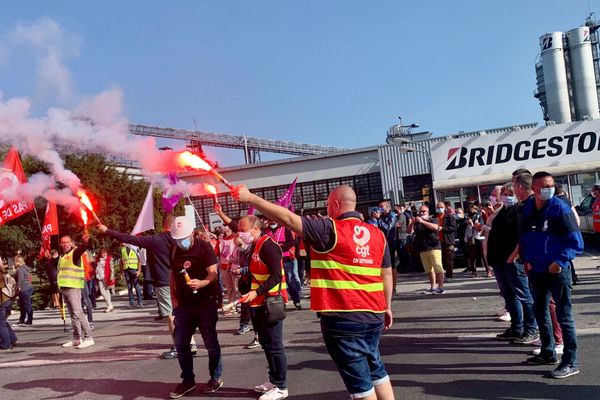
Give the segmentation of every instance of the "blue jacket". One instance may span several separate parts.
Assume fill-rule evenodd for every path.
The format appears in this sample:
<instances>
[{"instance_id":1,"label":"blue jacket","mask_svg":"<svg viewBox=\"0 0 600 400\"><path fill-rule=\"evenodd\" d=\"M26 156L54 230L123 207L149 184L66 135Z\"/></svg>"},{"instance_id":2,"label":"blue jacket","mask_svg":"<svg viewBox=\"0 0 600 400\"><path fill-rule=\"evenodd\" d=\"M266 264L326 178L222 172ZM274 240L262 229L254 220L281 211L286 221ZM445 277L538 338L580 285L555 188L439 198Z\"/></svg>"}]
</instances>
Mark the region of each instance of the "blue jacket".
<instances>
[{"instance_id":1,"label":"blue jacket","mask_svg":"<svg viewBox=\"0 0 600 400\"><path fill-rule=\"evenodd\" d=\"M548 201L542 209L537 210L535 204L535 197L531 196L524 203L519 222L519 236L520 256L523 262L530 262L533 272L547 272L551 263L556 261L561 268L569 268L569 261L573 259L583 251L583 239L571 209L566 203L555 196Z\"/></svg>"}]
</instances>

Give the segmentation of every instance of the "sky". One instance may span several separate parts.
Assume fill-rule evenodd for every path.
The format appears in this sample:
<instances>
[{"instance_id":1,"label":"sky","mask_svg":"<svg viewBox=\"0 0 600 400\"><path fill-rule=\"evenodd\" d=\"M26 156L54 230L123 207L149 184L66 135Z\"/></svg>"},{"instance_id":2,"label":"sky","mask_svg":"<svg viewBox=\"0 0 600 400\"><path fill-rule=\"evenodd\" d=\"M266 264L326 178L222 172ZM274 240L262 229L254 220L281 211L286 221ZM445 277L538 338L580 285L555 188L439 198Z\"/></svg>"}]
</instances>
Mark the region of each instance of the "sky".
<instances>
[{"instance_id":1,"label":"sky","mask_svg":"<svg viewBox=\"0 0 600 400\"><path fill-rule=\"evenodd\" d=\"M535 62L539 52L538 38L548 31L565 31L583 24L590 9L589 0L501 1L358 1L354 0L252 1L120 1L19 1L5 4L0 15L0 90L4 99L27 96L33 104L32 113L43 115L49 107L71 108L84 98L118 87L123 93L121 114L133 123L225 133L350 148L384 144L387 129L402 117L405 124L416 123L436 136L534 122L542 123L541 107L532 94L535 88ZM223 166L243 163L242 152L205 148L207 154ZM52 41L41 41L30 28L42 26L53 31ZM15 33L26 28L27 33L15 42ZM263 153L263 160L273 157Z\"/></svg>"}]
</instances>

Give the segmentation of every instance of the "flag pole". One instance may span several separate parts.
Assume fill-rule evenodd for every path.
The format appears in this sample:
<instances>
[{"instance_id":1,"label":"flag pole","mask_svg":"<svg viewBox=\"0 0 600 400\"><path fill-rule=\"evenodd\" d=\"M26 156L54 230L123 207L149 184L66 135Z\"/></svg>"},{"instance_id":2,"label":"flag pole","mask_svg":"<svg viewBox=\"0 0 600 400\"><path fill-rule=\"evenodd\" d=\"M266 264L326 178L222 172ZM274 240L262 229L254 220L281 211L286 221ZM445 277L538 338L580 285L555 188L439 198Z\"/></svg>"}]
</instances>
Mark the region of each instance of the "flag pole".
<instances>
[{"instance_id":1,"label":"flag pole","mask_svg":"<svg viewBox=\"0 0 600 400\"><path fill-rule=\"evenodd\" d=\"M203 221L195 207L189 195L186 195L187 200L189 201L193 208L196 215L199 220L203 230L206 230L206 227Z\"/></svg>"}]
</instances>

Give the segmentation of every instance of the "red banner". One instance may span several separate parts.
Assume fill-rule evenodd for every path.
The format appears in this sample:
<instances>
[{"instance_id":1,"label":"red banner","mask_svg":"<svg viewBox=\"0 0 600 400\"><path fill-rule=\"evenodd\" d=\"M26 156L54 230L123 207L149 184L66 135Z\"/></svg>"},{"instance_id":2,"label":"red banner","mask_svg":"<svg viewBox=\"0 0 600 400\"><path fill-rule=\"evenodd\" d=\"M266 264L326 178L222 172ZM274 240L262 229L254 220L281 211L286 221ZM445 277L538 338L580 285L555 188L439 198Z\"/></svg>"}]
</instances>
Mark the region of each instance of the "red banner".
<instances>
[{"instance_id":1,"label":"red banner","mask_svg":"<svg viewBox=\"0 0 600 400\"><path fill-rule=\"evenodd\" d=\"M56 203L48 202L47 204L45 216L44 221L42 228L42 238L43 246L44 250L49 251L51 248L51 236L59 234L58 228L58 224L57 209Z\"/></svg>"},{"instance_id":2,"label":"red banner","mask_svg":"<svg viewBox=\"0 0 600 400\"><path fill-rule=\"evenodd\" d=\"M26 213L33 210L34 205L33 202L21 201L13 201L9 202L4 200L2 192L16 189L19 185L27 182L25 174L16 148L11 148L7 154L0 172L0 226L10 220L17 218Z\"/></svg>"}]
</instances>

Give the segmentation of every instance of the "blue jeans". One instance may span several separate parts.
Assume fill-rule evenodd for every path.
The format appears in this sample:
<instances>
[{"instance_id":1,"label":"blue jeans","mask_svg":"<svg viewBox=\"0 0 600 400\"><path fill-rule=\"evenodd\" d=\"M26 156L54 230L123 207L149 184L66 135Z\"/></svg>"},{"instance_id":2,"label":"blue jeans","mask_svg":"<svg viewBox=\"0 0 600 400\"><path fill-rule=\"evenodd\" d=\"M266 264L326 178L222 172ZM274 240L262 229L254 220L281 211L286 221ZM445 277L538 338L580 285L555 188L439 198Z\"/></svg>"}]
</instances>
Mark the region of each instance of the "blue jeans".
<instances>
[{"instance_id":1,"label":"blue jeans","mask_svg":"<svg viewBox=\"0 0 600 400\"><path fill-rule=\"evenodd\" d=\"M129 300L130 305L134 305L134 300L133 289L135 288L137 299L137 303L141 305L143 304L142 295L137 274L137 270L129 269L125 269L124 273L126 282L127 284Z\"/></svg>"},{"instance_id":2,"label":"blue jeans","mask_svg":"<svg viewBox=\"0 0 600 400\"><path fill-rule=\"evenodd\" d=\"M216 304L203 307L191 307L179 306L173 310L175 327L174 334L175 347L177 351L179 364L182 371L180 377L185 381L190 382L195 381L195 376L193 370L193 357L191 353L190 342L193 335L198 327L202 337L204 345L208 353L208 366L210 378L215 380L220 378L222 373L222 367L221 350L217 334L216 326L218 319Z\"/></svg>"},{"instance_id":3,"label":"blue jeans","mask_svg":"<svg viewBox=\"0 0 600 400\"><path fill-rule=\"evenodd\" d=\"M96 282L93 276L91 279L85 282L88 295L93 309L95 309L97 305L96 302Z\"/></svg>"},{"instance_id":4,"label":"blue jeans","mask_svg":"<svg viewBox=\"0 0 600 400\"><path fill-rule=\"evenodd\" d=\"M294 259L289 259L285 260L283 264L288 288L288 292L294 304L300 302L300 293L301 287L296 263Z\"/></svg>"},{"instance_id":5,"label":"blue jeans","mask_svg":"<svg viewBox=\"0 0 600 400\"><path fill-rule=\"evenodd\" d=\"M252 323L256 333L258 333L259 341L267 359L269 370L269 381L281 389L287 389L287 359L283 343L283 320L272 323L267 320L264 307L252 307Z\"/></svg>"},{"instance_id":6,"label":"blue jeans","mask_svg":"<svg viewBox=\"0 0 600 400\"><path fill-rule=\"evenodd\" d=\"M321 315L321 329L325 344L330 355L336 365L351 398L363 398L374 392L374 387L389 380L389 378L379 352L379 341L383 328L383 322L377 323L361 323L338 317Z\"/></svg>"},{"instance_id":7,"label":"blue jeans","mask_svg":"<svg viewBox=\"0 0 600 400\"><path fill-rule=\"evenodd\" d=\"M31 299L34 288L32 288L19 292L18 305L19 305L20 313L19 323L32 324L33 315L33 311Z\"/></svg>"},{"instance_id":8,"label":"blue jeans","mask_svg":"<svg viewBox=\"0 0 600 400\"><path fill-rule=\"evenodd\" d=\"M541 356L548 358L556 358L555 343L549 311L550 295L554 299L556 306L557 319L562 330L564 351L561 362L561 366L569 365L572 366L577 366L577 358L576 354L577 348L576 330L572 312L571 292L572 288L571 271L567 268L562 270L557 274L552 274L548 272L530 272L529 277L532 286L534 302L534 311L539 327L542 345L541 350Z\"/></svg>"},{"instance_id":9,"label":"blue jeans","mask_svg":"<svg viewBox=\"0 0 600 400\"><path fill-rule=\"evenodd\" d=\"M493 269L501 294L505 301L507 309L511 317L511 329L521 334L528 334L537 332L537 326L533 310L533 298L529 286L529 281L525 272L523 264L515 263L508 263L500 267L494 266Z\"/></svg>"},{"instance_id":10,"label":"blue jeans","mask_svg":"<svg viewBox=\"0 0 600 400\"><path fill-rule=\"evenodd\" d=\"M17 338L10 325L7 321L7 318L10 313L12 306L12 300L8 300L0 305L0 349L6 350L11 348L13 343L17 342Z\"/></svg>"},{"instance_id":11,"label":"blue jeans","mask_svg":"<svg viewBox=\"0 0 600 400\"><path fill-rule=\"evenodd\" d=\"M81 290L81 302L82 306L85 306L86 310L87 319L89 323L93 323L93 308L88 289L87 280L84 284L84 286Z\"/></svg>"}]
</instances>

